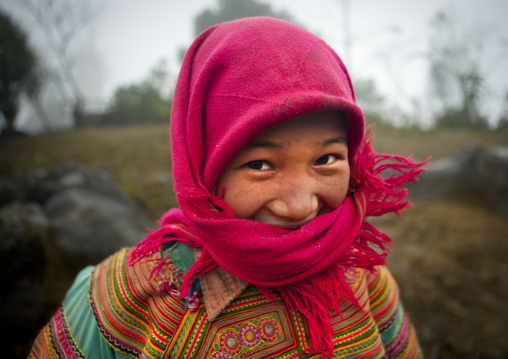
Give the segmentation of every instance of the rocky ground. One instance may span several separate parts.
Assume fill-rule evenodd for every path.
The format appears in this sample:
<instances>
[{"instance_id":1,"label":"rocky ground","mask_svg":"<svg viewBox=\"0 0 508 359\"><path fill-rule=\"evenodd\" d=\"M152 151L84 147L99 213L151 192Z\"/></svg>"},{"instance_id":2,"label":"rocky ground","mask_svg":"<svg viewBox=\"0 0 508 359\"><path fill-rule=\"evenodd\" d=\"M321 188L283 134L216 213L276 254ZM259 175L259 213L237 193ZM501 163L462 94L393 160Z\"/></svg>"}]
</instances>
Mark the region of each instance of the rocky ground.
<instances>
[{"instance_id":1,"label":"rocky ground","mask_svg":"<svg viewBox=\"0 0 508 359\"><path fill-rule=\"evenodd\" d=\"M396 216L373 220L378 228L392 236L394 245L389 261L391 270L398 281L403 302L414 323L427 358L478 358L480 353L496 355L495 358L506 358L508 351L508 337L505 330L508 319L508 241L508 222L507 218L474 205L443 201L433 202L416 201L414 208L406 210L402 219Z\"/></svg>"}]
</instances>

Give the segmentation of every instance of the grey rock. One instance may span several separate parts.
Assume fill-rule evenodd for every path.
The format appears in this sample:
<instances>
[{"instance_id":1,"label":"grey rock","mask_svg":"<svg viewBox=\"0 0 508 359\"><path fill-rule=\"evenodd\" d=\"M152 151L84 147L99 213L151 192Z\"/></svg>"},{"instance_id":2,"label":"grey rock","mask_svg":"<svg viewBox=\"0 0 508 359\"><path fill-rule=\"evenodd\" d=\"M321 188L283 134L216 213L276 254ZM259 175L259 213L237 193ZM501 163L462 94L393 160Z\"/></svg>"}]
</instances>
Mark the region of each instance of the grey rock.
<instances>
[{"instance_id":1,"label":"grey rock","mask_svg":"<svg viewBox=\"0 0 508 359\"><path fill-rule=\"evenodd\" d=\"M62 186L67 187L75 187L84 185L86 181L84 173L80 172L72 172L70 173L64 174L60 179L59 181Z\"/></svg>"},{"instance_id":2,"label":"grey rock","mask_svg":"<svg viewBox=\"0 0 508 359\"><path fill-rule=\"evenodd\" d=\"M4 207L0 208L0 251L5 251L18 246L20 242L26 242L29 244L32 239L46 234L50 226L49 222L41 207L37 203L29 202L14 202Z\"/></svg>"},{"instance_id":3,"label":"grey rock","mask_svg":"<svg viewBox=\"0 0 508 359\"><path fill-rule=\"evenodd\" d=\"M409 193L412 198L420 198L428 200L450 200L468 203L480 204L488 207L503 215L508 215L508 146L479 146L466 149L454 157L433 161L427 166L427 171L419 175L420 181L408 185Z\"/></svg>"},{"instance_id":4,"label":"grey rock","mask_svg":"<svg viewBox=\"0 0 508 359\"><path fill-rule=\"evenodd\" d=\"M27 199L43 204L54 195L68 188L82 188L101 195L122 200L125 198L115 182L107 171L102 169L95 169L80 167L71 164L67 164L50 171L40 169L30 172L23 176L19 181L27 193Z\"/></svg>"},{"instance_id":5,"label":"grey rock","mask_svg":"<svg viewBox=\"0 0 508 359\"><path fill-rule=\"evenodd\" d=\"M0 207L7 205L12 202L17 201L23 201L26 196L23 186L16 182L10 180L6 178L0 178Z\"/></svg>"},{"instance_id":6,"label":"grey rock","mask_svg":"<svg viewBox=\"0 0 508 359\"><path fill-rule=\"evenodd\" d=\"M84 255L90 258L99 261L108 255L125 246L132 246L141 240L146 229L149 225L149 221L135 209L133 205L125 198L113 198L81 188L71 188L60 192L51 197L44 205L44 209L52 225L54 237L59 247L66 252L79 256Z\"/></svg>"}]
</instances>

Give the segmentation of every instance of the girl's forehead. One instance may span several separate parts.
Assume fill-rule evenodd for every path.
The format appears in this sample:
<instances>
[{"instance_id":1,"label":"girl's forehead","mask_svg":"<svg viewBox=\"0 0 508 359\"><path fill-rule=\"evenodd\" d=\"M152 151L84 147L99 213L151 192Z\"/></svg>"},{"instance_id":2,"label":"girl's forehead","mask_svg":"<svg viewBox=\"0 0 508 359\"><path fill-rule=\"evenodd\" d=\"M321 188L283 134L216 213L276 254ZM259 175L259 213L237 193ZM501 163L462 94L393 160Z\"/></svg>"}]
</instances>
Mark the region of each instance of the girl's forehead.
<instances>
[{"instance_id":1,"label":"girl's forehead","mask_svg":"<svg viewBox=\"0 0 508 359\"><path fill-rule=\"evenodd\" d=\"M175 170L175 189L181 183L184 189L188 178L195 179L199 186L211 191L227 162L256 136L275 124L286 121L290 118L315 111L334 110L343 112L348 117L348 150L353 156L363 137L364 118L360 108L356 105L351 80L343 63L334 51L323 41L309 32L296 26L273 19L259 18L226 23L206 30L192 44L184 59L176 88L172 110L171 130L174 168L188 167L190 174Z\"/></svg>"},{"instance_id":2,"label":"girl's forehead","mask_svg":"<svg viewBox=\"0 0 508 359\"><path fill-rule=\"evenodd\" d=\"M339 111L316 111L284 121L273 126L262 132L253 138L250 142L251 143L264 139L276 139L282 136L293 136L304 137L309 134L317 132L324 132L335 133L340 132L347 143L347 128L345 116Z\"/></svg>"}]
</instances>

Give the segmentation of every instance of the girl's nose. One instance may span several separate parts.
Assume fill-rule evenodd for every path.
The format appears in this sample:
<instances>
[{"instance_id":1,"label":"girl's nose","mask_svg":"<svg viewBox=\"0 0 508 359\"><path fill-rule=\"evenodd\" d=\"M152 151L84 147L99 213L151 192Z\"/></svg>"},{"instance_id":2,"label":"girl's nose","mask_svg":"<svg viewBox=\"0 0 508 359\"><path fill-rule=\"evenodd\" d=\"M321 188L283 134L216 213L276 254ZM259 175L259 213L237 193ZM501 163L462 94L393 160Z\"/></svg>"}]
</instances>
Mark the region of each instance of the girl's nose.
<instances>
[{"instance_id":1,"label":"girl's nose","mask_svg":"<svg viewBox=\"0 0 508 359\"><path fill-rule=\"evenodd\" d=\"M272 212L278 216L290 219L294 221L301 221L318 211L319 201L315 186L316 186L315 180L306 174L293 174L286 176L280 181L276 199L273 203Z\"/></svg>"}]
</instances>

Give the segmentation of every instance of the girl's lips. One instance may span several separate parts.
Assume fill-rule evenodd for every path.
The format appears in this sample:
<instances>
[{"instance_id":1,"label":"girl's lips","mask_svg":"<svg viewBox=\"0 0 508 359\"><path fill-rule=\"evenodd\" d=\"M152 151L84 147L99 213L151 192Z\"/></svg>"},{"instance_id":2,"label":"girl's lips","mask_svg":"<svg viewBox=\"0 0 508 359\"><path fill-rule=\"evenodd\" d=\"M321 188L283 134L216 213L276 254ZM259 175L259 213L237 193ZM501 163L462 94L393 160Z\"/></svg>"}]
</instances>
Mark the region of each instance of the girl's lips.
<instances>
[{"instance_id":1,"label":"girl's lips","mask_svg":"<svg viewBox=\"0 0 508 359\"><path fill-rule=\"evenodd\" d=\"M258 221L277 227L285 229L294 230L299 228L303 226L308 222L317 216L317 213L313 213L303 220L299 221L294 221L278 217L269 219L267 220L259 220L258 218Z\"/></svg>"},{"instance_id":2,"label":"girl's lips","mask_svg":"<svg viewBox=\"0 0 508 359\"><path fill-rule=\"evenodd\" d=\"M264 209L256 214L258 215L250 218L250 219L277 227L290 230L295 230L300 228L313 219L318 216L322 214L327 213L332 210L327 206L321 201L320 201L318 210L309 214L305 219L299 221L295 221L288 218L278 216L274 213L268 209Z\"/></svg>"},{"instance_id":3,"label":"girl's lips","mask_svg":"<svg viewBox=\"0 0 508 359\"><path fill-rule=\"evenodd\" d=\"M274 225L280 228L291 230L295 230L301 228L305 223L303 224L287 225Z\"/></svg>"}]
</instances>

